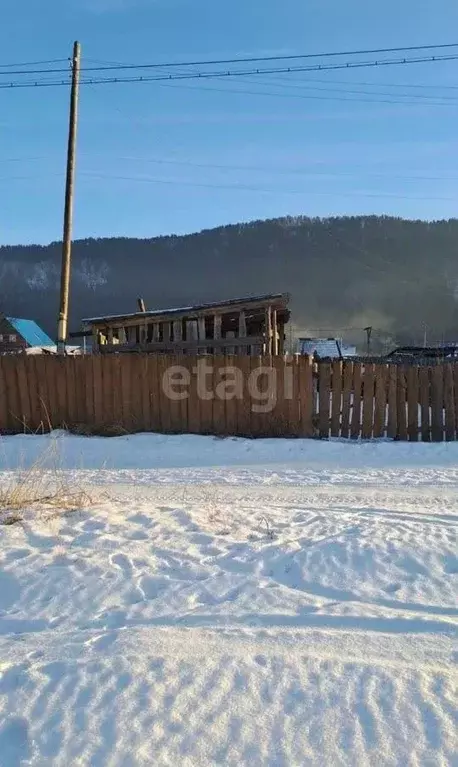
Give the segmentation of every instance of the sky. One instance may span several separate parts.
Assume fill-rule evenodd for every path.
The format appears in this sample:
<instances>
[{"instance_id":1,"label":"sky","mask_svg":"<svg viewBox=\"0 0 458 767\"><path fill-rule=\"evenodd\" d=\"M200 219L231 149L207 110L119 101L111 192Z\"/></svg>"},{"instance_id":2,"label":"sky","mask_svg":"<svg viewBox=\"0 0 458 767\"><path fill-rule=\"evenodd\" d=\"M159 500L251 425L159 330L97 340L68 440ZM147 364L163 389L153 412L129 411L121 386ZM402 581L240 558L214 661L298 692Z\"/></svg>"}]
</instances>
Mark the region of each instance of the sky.
<instances>
[{"instance_id":1,"label":"sky","mask_svg":"<svg viewBox=\"0 0 458 767\"><path fill-rule=\"evenodd\" d=\"M192 232L227 224L288 215L328 216L376 213L428 219L456 217L458 211L458 60L384 67L187 81L82 85L80 94L73 237L145 237ZM0 83L19 81L10 65L70 58L74 39L81 42L83 68L106 63L165 64L256 56L283 56L458 42L458 5L455 0L386 0L382 3L353 0L239 0L45 0L2 0L2 21L0 29ZM68 123L69 88L65 87L0 89L0 244L47 243L61 239ZM378 56L342 57L332 60L374 59Z\"/></svg>"}]
</instances>

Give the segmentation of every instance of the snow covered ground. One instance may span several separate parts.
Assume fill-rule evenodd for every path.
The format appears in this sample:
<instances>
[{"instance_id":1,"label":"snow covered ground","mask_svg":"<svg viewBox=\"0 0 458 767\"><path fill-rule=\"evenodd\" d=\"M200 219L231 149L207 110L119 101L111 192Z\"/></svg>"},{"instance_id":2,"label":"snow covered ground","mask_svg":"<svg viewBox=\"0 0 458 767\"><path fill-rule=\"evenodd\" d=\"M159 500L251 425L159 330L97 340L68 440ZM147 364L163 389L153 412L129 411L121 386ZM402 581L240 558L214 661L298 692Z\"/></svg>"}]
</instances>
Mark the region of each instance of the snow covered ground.
<instances>
[{"instance_id":1,"label":"snow covered ground","mask_svg":"<svg viewBox=\"0 0 458 767\"><path fill-rule=\"evenodd\" d=\"M457 537L458 503L458 445L320 442L297 440L242 440L146 435L109 439L56 436L7 438L0 443L0 488L8 486L38 460L51 484L56 478L91 495L87 508L71 512L25 508L22 523L0 527L0 766L39 765L103 767L234 765L316 767L375 765L427 767L458 765L457 673L458 579Z\"/></svg>"}]
</instances>

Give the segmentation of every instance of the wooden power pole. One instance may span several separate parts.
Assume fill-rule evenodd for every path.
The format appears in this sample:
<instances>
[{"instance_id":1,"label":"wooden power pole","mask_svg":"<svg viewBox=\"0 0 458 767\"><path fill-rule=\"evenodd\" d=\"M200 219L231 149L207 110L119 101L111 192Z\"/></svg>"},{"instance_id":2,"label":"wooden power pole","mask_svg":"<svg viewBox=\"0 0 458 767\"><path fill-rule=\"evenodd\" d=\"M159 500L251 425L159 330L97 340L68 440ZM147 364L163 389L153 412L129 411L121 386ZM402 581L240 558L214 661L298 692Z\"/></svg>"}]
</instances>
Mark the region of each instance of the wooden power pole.
<instances>
[{"instance_id":1,"label":"wooden power pole","mask_svg":"<svg viewBox=\"0 0 458 767\"><path fill-rule=\"evenodd\" d=\"M72 228L75 167L78 107L81 49L79 42L75 42L73 50L72 73L68 142L64 220L62 256L59 317L58 322L58 329L57 350L59 354L65 354L65 349L68 333L68 314L71 256Z\"/></svg>"}]
</instances>

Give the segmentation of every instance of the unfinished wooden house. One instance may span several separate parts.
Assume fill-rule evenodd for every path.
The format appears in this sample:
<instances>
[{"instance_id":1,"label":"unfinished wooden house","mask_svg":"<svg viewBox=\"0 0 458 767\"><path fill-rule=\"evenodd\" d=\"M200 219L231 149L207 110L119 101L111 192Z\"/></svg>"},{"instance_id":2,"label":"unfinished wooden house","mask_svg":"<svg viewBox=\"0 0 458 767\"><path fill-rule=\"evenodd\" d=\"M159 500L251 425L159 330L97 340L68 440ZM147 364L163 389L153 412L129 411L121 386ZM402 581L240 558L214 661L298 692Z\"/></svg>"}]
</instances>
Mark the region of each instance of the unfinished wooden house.
<instances>
[{"instance_id":1,"label":"unfinished wooden house","mask_svg":"<svg viewBox=\"0 0 458 767\"><path fill-rule=\"evenodd\" d=\"M129 314L90 318L83 320L83 329L92 335L92 351L101 353L139 351L167 354L216 354L275 355L284 353L285 326L290 316L288 308L289 298L288 294L270 294L185 307L149 311L145 310Z\"/></svg>"}]
</instances>

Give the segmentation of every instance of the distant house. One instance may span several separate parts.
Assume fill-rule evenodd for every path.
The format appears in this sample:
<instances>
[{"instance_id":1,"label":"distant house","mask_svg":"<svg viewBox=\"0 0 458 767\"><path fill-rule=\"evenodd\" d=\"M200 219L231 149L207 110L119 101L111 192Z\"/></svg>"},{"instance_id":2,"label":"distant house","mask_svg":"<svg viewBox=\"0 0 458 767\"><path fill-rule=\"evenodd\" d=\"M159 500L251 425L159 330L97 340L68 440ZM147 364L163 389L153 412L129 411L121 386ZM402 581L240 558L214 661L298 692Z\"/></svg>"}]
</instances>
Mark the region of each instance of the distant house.
<instances>
[{"instance_id":1,"label":"distant house","mask_svg":"<svg viewBox=\"0 0 458 767\"><path fill-rule=\"evenodd\" d=\"M304 355L313 356L323 359L338 359L356 356L356 347L343 344L342 339L330 338L325 339L311 338L299 338L297 344L297 353Z\"/></svg>"},{"instance_id":2,"label":"distant house","mask_svg":"<svg viewBox=\"0 0 458 767\"><path fill-rule=\"evenodd\" d=\"M0 314L0 354L11 353L17 353L35 347L53 347L53 340L32 320L10 317Z\"/></svg>"}]
</instances>

